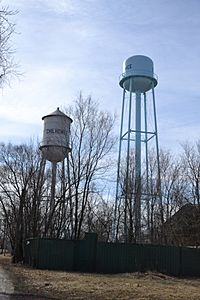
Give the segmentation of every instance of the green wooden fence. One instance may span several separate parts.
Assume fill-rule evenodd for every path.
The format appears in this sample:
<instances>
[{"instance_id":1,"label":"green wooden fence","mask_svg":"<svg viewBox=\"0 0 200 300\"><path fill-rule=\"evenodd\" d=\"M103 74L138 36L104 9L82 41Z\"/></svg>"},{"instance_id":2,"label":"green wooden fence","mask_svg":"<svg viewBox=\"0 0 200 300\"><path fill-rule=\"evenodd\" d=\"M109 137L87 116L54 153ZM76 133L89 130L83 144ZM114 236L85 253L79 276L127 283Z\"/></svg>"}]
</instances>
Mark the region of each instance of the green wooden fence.
<instances>
[{"instance_id":1,"label":"green wooden fence","mask_svg":"<svg viewBox=\"0 0 200 300\"><path fill-rule=\"evenodd\" d=\"M195 249L183 247L166 246L143 244L110 243L98 242L96 234L86 234L85 239L81 240L50 239L44 238L34 238L26 240L24 246L24 262L36 268L58 270L74 271L87 272L114 273L154 271L176 276L200 276L200 249Z\"/></svg>"}]
</instances>

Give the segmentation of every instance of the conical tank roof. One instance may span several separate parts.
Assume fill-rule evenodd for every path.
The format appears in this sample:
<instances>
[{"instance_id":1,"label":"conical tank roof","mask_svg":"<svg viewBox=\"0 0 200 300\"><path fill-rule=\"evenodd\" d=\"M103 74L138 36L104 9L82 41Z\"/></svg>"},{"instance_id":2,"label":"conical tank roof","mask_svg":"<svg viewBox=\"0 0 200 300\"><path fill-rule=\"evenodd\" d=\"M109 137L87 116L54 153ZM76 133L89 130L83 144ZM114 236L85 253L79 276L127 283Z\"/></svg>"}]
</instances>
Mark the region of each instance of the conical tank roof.
<instances>
[{"instance_id":1,"label":"conical tank roof","mask_svg":"<svg viewBox=\"0 0 200 300\"><path fill-rule=\"evenodd\" d=\"M42 121L43 120L47 117L56 116L65 117L71 120L71 122L73 122L72 119L65 114L61 111L60 112L59 107L57 107L57 109L53 112L47 115L42 117Z\"/></svg>"}]
</instances>

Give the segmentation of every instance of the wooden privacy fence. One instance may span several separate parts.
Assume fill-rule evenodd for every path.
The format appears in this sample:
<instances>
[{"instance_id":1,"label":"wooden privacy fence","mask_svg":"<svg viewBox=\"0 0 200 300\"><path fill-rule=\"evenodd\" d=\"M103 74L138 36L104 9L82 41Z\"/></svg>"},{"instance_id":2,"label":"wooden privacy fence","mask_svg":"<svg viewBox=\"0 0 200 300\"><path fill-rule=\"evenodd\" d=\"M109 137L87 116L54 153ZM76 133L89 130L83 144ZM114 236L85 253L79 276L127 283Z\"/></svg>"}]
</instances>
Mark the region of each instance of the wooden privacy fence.
<instances>
[{"instance_id":1,"label":"wooden privacy fence","mask_svg":"<svg viewBox=\"0 0 200 300\"><path fill-rule=\"evenodd\" d=\"M49 238L32 238L25 241L24 248L24 263L36 268L45 269L87 272L114 273L154 271L176 276L200 276L200 249L195 249L184 247L165 246L144 244L109 243L97 242L97 235L93 233L87 233L84 240L47 239Z\"/></svg>"}]
</instances>

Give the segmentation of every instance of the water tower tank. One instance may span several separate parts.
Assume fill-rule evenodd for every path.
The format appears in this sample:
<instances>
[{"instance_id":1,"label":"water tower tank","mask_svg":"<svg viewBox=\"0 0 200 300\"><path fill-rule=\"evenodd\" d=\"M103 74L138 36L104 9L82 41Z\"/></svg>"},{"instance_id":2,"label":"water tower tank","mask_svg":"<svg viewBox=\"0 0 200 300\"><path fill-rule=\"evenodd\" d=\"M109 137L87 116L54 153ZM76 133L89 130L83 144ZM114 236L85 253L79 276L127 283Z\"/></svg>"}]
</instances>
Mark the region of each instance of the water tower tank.
<instances>
[{"instance_id":1,"label":"water tower tank","mask_svg":"<svg viewBox=\"0 0 200 300\"><path fill-rule=\"evenodd\" d=\"M58 109L54 112L50 114L43 117L42 120L44 120L43 140L40 146L40 150L42 151L44 158L52 162L56 162L63 161L67 154L70 150L69 140L70 136L70 126L72 122L72 119L70 118Z\"/></svg>"},{"instance_id":2,"label":"water tower tank","mask_svg":"<svg viewBox=\"0 0 200 300\"><path fill-rule=\"evenodd\" d=\"M123 72L121 76L120 77L120 81L119 83L121 87L128 91L133 92L138 92L143 93L151 89L153 84L154 88L157 84L157 79L154 73L153 61L149 58L149 57L141 55L136 55L130 57L124 61L123 66Z\"/></svg>"}]
</instances>

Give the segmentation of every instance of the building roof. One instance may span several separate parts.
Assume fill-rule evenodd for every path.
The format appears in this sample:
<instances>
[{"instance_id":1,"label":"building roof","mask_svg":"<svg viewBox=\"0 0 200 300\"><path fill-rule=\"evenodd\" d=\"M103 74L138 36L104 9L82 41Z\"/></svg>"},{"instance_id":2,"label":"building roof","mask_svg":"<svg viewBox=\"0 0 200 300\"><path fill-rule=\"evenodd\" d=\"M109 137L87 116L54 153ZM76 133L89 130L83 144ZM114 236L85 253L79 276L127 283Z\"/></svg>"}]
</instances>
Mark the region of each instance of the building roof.
<instances>
[{"instance_id":1,"label":"building roof","mask_svg":"<svg viewBox=\"0 0 200 300\"><path fill-rule=\"evenodd\" d=\"M179 211L176 212L171 218L166 221L163 227L167 243L172 244L182 245L189 246L195 246L200 245L200 205L187 204L183 206L182 206Z\"/></svg>"}]
</instances>

